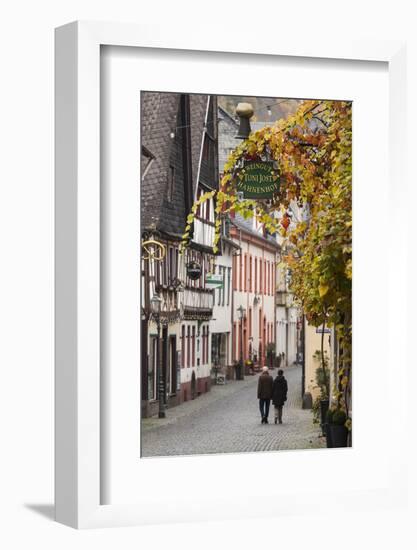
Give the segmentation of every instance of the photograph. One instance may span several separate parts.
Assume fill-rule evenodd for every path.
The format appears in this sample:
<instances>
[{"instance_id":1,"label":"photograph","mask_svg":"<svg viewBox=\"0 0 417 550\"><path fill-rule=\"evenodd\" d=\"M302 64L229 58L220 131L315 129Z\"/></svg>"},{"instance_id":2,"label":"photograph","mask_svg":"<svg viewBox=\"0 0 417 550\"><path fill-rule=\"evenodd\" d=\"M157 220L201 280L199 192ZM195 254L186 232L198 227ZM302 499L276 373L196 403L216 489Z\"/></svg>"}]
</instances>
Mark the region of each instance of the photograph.
<instances>
[{"instance_id":1,"label":"photograph","mask_svg":"<svg viewBox=\"0 0 417 550\"><path fill-rule=\"evenodd\" d=\"M257 97L150 91L140 91L137 98L140 105L140 214L141 280L140 389L141 458L352 447L352 100L275 97Z\"/></svg>"}]
</instances>

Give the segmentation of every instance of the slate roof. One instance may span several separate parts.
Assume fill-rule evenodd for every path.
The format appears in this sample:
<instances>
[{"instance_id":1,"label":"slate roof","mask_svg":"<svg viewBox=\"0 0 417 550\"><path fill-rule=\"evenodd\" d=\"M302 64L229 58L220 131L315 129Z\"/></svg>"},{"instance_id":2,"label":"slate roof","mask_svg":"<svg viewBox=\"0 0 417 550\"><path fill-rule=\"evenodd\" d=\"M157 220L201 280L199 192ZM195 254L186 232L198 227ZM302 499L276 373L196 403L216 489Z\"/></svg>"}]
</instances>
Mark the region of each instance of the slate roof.
<instances>
[{"instance_id":1,"label":"slate roof","mask_svg":"<svg viewBox=\"0 0 417 550\"><path fill-rule=\"evenodd\" d=\"M241 215L237 214L231 221L232 224L248 233L253 235L262 240L266 241L271 244L279 248L280 246L277 241L275 237L271 235L264 236L261 232L255 230L253 226L253 218L245 219Z\"/></svg>"},{"instance_id":2,"label":"slate roof","mask_svg":"<svg viewBox=\"0 0 417 550\"><path fill-rule=\"evenodd\" d=\"M181 149L181 132L179 128L181 124L180 102L181 94L162 92L142 92L141 101L141 145L153 155L154 159L141 183L141 223L142 229L156 229L170 234L181 235L184 231L186 214L183 178L183 161ZM197 182L201 148L208 99L209 95L193 94L189 96L190 102L191 167L192 185L191 205L196 195ZM170 165L175 165L176 171L176 177L174 194L171 201L167 201L167 189L169 178ZM177 137L173 140L169 133L177 127ZM142 174L146 165L147 160L142 153Z\"/></svg>"},{"instance_id":3,"label":"slate roof","mask_svg":"<svg viewBox=\"0 0 417 550\"><path fill-rule=\"evenodd\" d=\"M178 94L151 92L141 92L141 143L155 158L141 184L141 212L143 228L158 228L161 210L168 180L169 159L173 140L170 136L171 129L176 127L176 122L179 105L180 95ZM142 174L147 160L142 157Z\"/></svg>"},{"instance_id":4,"label":"slate roof","mask_svg":"<svg viewBox=\"0 0 417 550\"><path fill-rule=\"evenodd\" d=\"M192 94L190 98L191 137L192 163L193 196L196 197L198 170L199 165L204 123L207 109L208 95Z\"/></svg>"}]
</instances>

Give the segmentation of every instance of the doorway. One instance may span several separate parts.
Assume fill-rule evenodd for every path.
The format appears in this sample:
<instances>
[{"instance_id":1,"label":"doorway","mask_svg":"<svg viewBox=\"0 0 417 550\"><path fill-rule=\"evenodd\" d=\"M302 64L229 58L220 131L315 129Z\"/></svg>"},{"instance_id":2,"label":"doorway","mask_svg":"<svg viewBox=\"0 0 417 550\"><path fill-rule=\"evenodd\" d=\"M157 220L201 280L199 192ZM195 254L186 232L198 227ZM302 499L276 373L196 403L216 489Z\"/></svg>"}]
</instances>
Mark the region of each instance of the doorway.
<instances>
[{"instance_id":1,"label":"doorway","mask_svg":"<svg viewBox=\"0 0 417 550\"><path fill-rule=\"evenodd\" d=\"M194 400L197 396L197 388L195 372L193 370L192 374L191 383L191 399Z\"/></svg>"},{"instance_id":2,"label":"doorway","mask_svg":"<svg viewBox=\"0 0 417 550\"><path fill-rule=\"evenodd\" d=\"M176 335L170 336L169 341L169 357L170 379L170 386L169 390L171 395L175 395L177 390L177 358L176 339Z\"/></svg>"}]
</instances>

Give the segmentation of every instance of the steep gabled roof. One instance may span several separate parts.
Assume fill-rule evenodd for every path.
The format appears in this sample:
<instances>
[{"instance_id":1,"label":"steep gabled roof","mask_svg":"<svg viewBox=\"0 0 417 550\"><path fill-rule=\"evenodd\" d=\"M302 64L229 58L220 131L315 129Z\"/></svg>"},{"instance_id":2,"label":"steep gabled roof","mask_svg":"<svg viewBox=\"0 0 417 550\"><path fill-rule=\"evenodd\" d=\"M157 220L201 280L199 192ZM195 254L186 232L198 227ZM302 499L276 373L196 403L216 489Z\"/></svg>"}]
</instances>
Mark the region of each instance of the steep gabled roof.
<instances>
[{"instance_id":1,"label":"steep gabled roof","mask_svg":"<svg viewBox=\"0 0 417 550\"><path fill-rule=\"evenodd\" d=\"M226 119L236 127L236 130L239 126L239 125L235 118L227 111L222 107L219 104L218 107L219 115L225 119Z\"/></svg>"},{"instance_id":2,"label":"steep gabled roof","mask_svg":"<svg viewBox=\"0 0 417 550\"><path fill-rule=\"evenodd\" d=\"M163 92L141 92L141 134L142 158L141 203L141 229L156 229L166 233L178 235L182 234L185 226L186 212L186 193L193 193L188 203L193 204L196 193L204 126L209 96L200 94L189 94L189 123L191 175L190 188L185 183L185 161L183 153L184 126L182 122L182 114L185 109L181 98L182 94ZM172 198L168 201L168 189L171 166L175 168L175 188ZM174 129L176 136L174 140L170 135ZM153 158L149 165L149 153Z\"/></svg>"},{"instance_id":3,"label":"steep gabled roof","mask_svg":"<svg viewBox=\"0 0 417 550\"><path fill-rule=\"evenodd\" d=\"M158 228L163 201L166 194L166 189L168 177L169 160L173 141L169 133L175 128L179 104L180 95L172 93L142 92L141 97L141 144L153 155L154 159L141 184L141 205L142 227L148 227ZM141 154L142 164L142 175L145 165L145 160Z\"/></svg>"}]
</instances>

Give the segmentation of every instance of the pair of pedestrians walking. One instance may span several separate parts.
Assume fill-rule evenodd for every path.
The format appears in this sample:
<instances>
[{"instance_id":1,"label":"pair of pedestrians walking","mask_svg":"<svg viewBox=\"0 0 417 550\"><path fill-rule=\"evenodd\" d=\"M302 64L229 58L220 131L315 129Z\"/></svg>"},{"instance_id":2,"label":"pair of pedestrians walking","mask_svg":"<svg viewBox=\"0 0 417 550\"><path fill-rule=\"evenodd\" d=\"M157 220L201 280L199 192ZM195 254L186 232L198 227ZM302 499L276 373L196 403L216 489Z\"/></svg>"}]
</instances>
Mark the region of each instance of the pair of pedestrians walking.
<instances>
[{"instance_id":1,"label":"pair of pedestrians walking","mask_svg":"<svg viewBox=\"0 0 417 550\"><path fill-rule=\"evenodd\" d=\"M262 424L268 424L268 419L271 399L275 409L275 425L278 421L282 425L282 413L284 404L287 399L288 385L283 373L282 369L278 370L278 374L275 381L269 373L268 367L264 366L261 374L258 380L258 395L260 411L262 420Z\"/></svg>"}]
</instances>

